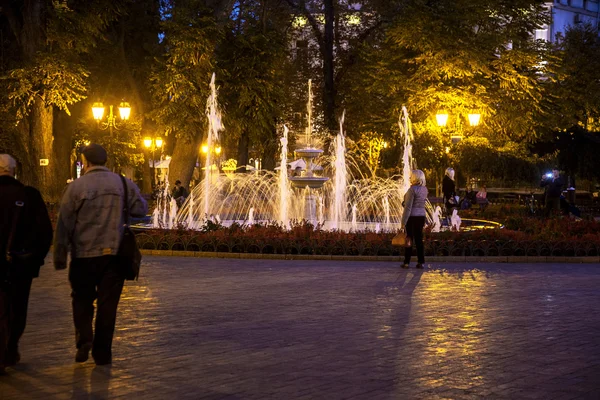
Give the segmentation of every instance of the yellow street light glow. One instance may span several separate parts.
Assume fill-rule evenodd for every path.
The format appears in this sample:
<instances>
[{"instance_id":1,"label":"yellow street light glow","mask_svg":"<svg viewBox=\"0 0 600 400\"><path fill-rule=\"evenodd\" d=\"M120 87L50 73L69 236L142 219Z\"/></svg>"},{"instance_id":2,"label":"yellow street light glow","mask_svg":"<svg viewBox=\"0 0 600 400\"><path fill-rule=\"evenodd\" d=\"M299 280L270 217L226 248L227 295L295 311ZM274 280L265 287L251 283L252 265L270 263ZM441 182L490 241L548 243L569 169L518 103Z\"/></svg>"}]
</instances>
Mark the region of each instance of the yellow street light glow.
<instances>
[{"instance_id":1,"label":"yellow street light glow","mask_svg":"<svg viewBox=\"0 0 600 400\"><path fill-rule=\"evenodd\" d=\"M384 141L383 144L383 148L387 148L388 147L388 143Z\"/></svg>"},{"instance_id":2,"label":"yellow street light glow","mask_svg":"<svg viewBox=\"0 0 600 400\"><path fill-rule=\"evenodd\" d=\"M202 145L201 149L203 153L206 153L204 154L208 153L208 146L206 145Z\"/></svg>"},{"instance_id":3,"label":"yellow street light glow","mask_svg":"<svg viewBox=\"0 0 600 400\"><path fill-rule=\"evenodd\" d=\"M359 16L355 14L353 14L348 17L347 21L349 25L359 25L361 22L361 20Z\"/></svg>"},{"instance_id":4,"label":"yellow street light glow","mask_svg":"<svg viewBox=\"0 0 600 400\"><path fill-rule=\"evenodd\" d=\"M474 114L468 114L468 118L469 120L470 126L478 126L480 122L481 114L477 113L472 113Z\"/></svg>"},{"instance_id":5,"label":"yellow street light glow","mask_svg":"<svg viewBox=\"0 0 600 400\"><path fill-rule=\"evenodd\" d=\"M104 112L104 107L102 103L100 102L95 102L94 104L93 102L92 110L94 119L98 121L102 120Z\"/></svg>"},{"instance_id":6,"label":"yellow street light glow","mask_svg":"<svg viewBox=\"0 0 600 400\"><path fill-rule=\"evenodd\" d=\"M221 153L222 148L219 146L218 145L215 149L215 152L217 155Z\"/></svg>"},{"instance_id":7,"label":"yellow street light glow","mask_svg":"<svg viewBox=\"0 0 600 400\"><path fill-rule=\"evenodd\" d=\"M150 148L152 145L152 139L150 138L144 138L143 142L145 147L148 148Z\"/></svg>"},{"instance_id":8,"label":"yellow street light glow","mask_svg":"<svg viewBox=\"0 0 600 400\"><path fill-rule=\"evenodd\" d=\"M163 145L163 139L159 137L158 136L155 140L155 143L157 148L161 148Z\"/></svg>"},{"instance_id":9,"label":"yellow street light glow","mask_svg":"<svg viewBox=\"0 0 600 400\"><path fill-rule=\"evenodd\" d=\"M448 114L444 112L439 112L441 113L436 114L436 119L438 126L443 127L445 127L447 124L449 116Z\"/></svg>"},{"instance_id":10,"label":"yellow street light glow","mask_svg":"<svg viewBox=\"0 0 600 400\"><path fill-rule=\"evenodd\" d=\"M307 20L305 17L301 16L298 16L294 18L293 24L295 28L300 28L305 26L307 22Z\"/></svg>"},{"instance_id":11,"label":"yellow street light glow","mask_svg":"<svg viewBox=\"0 0 600 400\"><path fill-rule=\"evenodd\" d=\"M85 146L89 146L91 142L89 140L85 140L84 143Z\"/></svg>"},{"instance_id":12,"label":"yellow street light glow","mask_svg":"<svg viewBox=\"0 0 600 400\"><path fill-rule=\"evenodd\" d=\"M449 153L450 151L450 147L446 147L445 150L446 153Z\"/></svg>"},{"instance_id":13,"label":"yellow street light glow","mask_svg":"<svg viewBox=\"0 0 600 400\"><path fill-rule=\"evenodd\" d=\"M128 102L121 102L119 106L119 110L121 119L126 121L127 120L129 119L131 111L131 108Z\"/></svg>"}]
</instances>

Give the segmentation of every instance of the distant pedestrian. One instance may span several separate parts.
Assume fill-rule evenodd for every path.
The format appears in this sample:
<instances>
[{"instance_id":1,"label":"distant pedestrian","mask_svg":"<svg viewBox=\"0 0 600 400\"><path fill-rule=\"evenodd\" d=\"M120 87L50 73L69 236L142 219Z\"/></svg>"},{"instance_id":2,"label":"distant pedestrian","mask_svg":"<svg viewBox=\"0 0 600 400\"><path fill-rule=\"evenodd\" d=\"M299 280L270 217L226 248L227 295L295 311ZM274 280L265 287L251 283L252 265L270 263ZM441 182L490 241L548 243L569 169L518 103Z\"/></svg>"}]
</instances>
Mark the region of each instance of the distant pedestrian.
<instances>
[{"instance_id":1,"label":"distant pedestrian","mask_svg":"<svg viewBox=\"0 0 600 400\"><path fill-rule=\"evenodd\" d=\"M61 202L54 244L54 261L56 269L65 269L67 264L67 254L70 249L72 259L69 271L69 278L72 289L72 303L75 328L77 352L75 362L84 362L88 359L90 349L97 365L111 364L112 360L112 342L116 320L116 312L124 282L124 275L119 266L117 254L123 234L124 185L121 177L106 168L107 154L104 148L96 144L89 144L82 152L84 171L83 176L68 185ZM125 178L130 214L135 217L144 217L148 209L146 201L142 198L138 187L129 180ZM94 315L94 302L97 298L97 311L94 334L92 323Z\"/></svg>"},{"instance_id":2,"label":"distant pedestrian","mask_svg":"<svg viewBox=\"0 0 600 400\"><path fill-rule=\"evenodd\" d=\"M447 215L451 215L453 208L458 208L459 204L458 197L456 194L455 173L454 169L449 167L445 170L445 175L442 182L442 190L444 198L443 197L446 208Z\"/></svg>"},{"instance_id":3,"label":"distant pedestrian","mask_svg":"<svg viewBox=\"0 0 600 400\"><path fill-rule=\"evenodd\" d=\"M171 197L176 200L178 208L182 206L186 199L188 194L186 189L181 185L181 181L180 180L176 180L175 185L172 190L171 193Z\"/></svg>"},{"instance_id":4,"label":"distant pedestrian","mask_svg":"<svg viewBox=\"0 0 600 400\"><path fill-rule=\"evenodd\" d=\"M482 211L486 209L489 204L489 200L487 198L487 192L486 185L483 185L476 195L476 201Z\"/></svg>"},{"instance_id":5,"label":"distant pedestrian","mask_svg":"<svg viewBox=\"0 0 600 400\"><path fill-rule=\"evenodd\" d=\"M552 172L543 176L540 185L541 187L545 187L545 216L550 217L551 215L560 211L560 199L564 183L557 168L553 168Z\"/></svg>"},{"instance_id":6,"label":"distant pedestrian","mask_svg":"<svg viewBox=\"0 0 600 400\"><path fill-rule=\"evenodd\" d=\"M425 206L426 204L428 193L425 176L422 170L413 170L410 177L411 186L405 194L403 204L404 208L401 223L401 228L406 230L406 234L411 240L411 246L405 248L405 254L403 268L408 268L412 253L412 244L416 245L418 261L416 268L424 268L424 254L423 229L425 224L426 212Z\"/></svg>"},{"instance_id":7,"label":"distant pedestrian","mask_svg":"<svg viewBox=\"0 0 600 400\"><path fill-rule=\"evenodd\" d=\"M15 159L6 154L0 154L0 316L0 374L5 373L5 368L15 365L20 361L19 340L25 330L29 296L33 278L38 277L40 269L49 250L52 240L52 227L45 204L38 190L24 185L14 178L16 165Z\"/></svg>"}]
</instances>

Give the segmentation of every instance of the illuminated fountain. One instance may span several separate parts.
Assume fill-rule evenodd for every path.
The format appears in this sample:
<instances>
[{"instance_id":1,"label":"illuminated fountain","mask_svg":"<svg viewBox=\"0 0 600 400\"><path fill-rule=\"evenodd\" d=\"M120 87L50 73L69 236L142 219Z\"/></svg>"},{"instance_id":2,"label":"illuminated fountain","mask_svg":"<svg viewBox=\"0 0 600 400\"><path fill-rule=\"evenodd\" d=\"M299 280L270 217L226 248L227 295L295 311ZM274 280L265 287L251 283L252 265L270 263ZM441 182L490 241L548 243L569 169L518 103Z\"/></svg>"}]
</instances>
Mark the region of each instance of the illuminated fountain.
<instances>
[{"instance_id":1,"label":"illuminated fountain","mask_svg":"<svg viewBox=\"0 0 600 400\"><path fill-rule=\"evenodd\" d=\"M301 172L301 176L295 176L288 178L294 188L303 190L304 200L304 219L314 224L317 222L317 207L315 189L321 189L325 183L330 178L316 176L314 170L316 165L314 160L322 154L323 150L312 147L312 84L310 79L308 85L307 118L308 121L305 133L306 139L306 147L295 150L294 153L304 161L305 167ZM281 170L286 169L282 163Z\"/></svg>"},{"instance_id":2,"label":"illuminated fountain","mask_svg":"<svg viewBox=\"0 0 600 400\"><path fill-rule=\"evenodd\" d=\"M281 164L277 172L263 171L247 174L221 174L210 178L212 161L207 153L205 179L192 190L187 200L178 212L176 221L168 221L162 227L182 226L191 229L200 229L209 219L227 226L236 223L249 225L260 223L278 223L288 229L292 223L305 220L329 230L356 231L365 230L378 231L394 231L399 229L403 209L402 205L404 194L410 186L409 177L416 164L412 157L412 128L407 109L403 107L398 123L399 130L403 143L401 174L387 179L374 177L359 149L352 148L348 149L343 127L344 115L340 118L340 129L333 141L328 156L315 144L319 141L313 136L312 113L312 88L309 80L307 107L307 125L305 131L305 143L293 152L300 159L294 161L294 165L301 165L299 176L288 176L288 167L291 163L288 159L288 128L284 125L281 140ZM219 141L219 131L223 129L217 101L217 93L213 77L207 106L208 126L208 146ZM428 221L434 231L449 229L442 224L441 209L428 206ZM461 227L456 215L452 222L455 227ZM322 160L322 167L318 165L318 160ZM469 224L463 220L463 228Z\"/></svg>"}]
</instances>

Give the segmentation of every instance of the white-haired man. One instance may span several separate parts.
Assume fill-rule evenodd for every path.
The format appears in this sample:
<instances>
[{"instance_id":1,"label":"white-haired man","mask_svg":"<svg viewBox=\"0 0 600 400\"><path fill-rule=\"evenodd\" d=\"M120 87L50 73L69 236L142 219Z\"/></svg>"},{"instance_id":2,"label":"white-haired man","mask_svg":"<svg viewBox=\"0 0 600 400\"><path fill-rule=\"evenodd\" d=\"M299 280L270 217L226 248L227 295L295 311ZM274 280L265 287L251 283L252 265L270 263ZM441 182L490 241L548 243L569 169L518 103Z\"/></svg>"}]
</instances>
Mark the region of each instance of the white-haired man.
<instances>
[{"instance_id":1,"label":"white-haired man","mask_svg":"<svg viewBox=\"0 0 600 400\"><path fill-rule=\"evenodd\" d=\"M0 225L0 374L5 373L5 368L16 364L21 360L17 345L25 329L29 296L33 277L38 277L40 269L49 250L52 240L52 227L45 204L39 191L23 184L15 179L16 160L8 154L0 154Z\"/></svg>"}]
</instances>

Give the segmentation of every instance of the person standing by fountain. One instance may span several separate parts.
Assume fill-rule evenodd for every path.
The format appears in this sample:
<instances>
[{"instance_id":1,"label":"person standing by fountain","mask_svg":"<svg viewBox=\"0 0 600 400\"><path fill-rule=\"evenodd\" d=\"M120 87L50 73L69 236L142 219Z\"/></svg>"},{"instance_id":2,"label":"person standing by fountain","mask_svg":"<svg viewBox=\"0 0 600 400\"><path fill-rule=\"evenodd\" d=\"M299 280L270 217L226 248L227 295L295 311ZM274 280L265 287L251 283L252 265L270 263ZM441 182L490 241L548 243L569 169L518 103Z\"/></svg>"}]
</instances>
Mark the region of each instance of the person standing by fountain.
<instances>
[{"instance_id":1,"label":"person standing by fountain","mask_svg":"<svg viewBox=\"0 0 600 400\"><path fill-rule=\"evenodd\" d=\"M454 169L450 167L446 169L444 179L443 177L442 186L443 198L446 209L447 215L451 215L453 209L458 208L458 199L456 195L455 174Z\"/></svg>"},{"instance_id":2,"label":"person standing by fountain","mask_svg":"<svg viewBox=\"0 0 600 400\"><path fill-rule=\"evenodd\" d=\"M185 201L186 197L187 199L188 194L187 190L181 185L181 181L180 180L176 180L175 185L172 190L171 195L171 196L176 202L178 207L181 207Z\"/></svg>"},{"instance_id":3,"label":"person standing by fountain","mask_svg":"<svg viewBox=\"0 0 600 400\"><path fill-rule=\"evenodd\" d=\"M564 183L560 175L558 168L553 168L551 173L549 173L543 176L540 185L541 187L545 187L545 217L549 217L559 212L560 210L560 199Z\"/></svg>"},{"instance_id":4,"label":"person standing by fountain","mask_svg":"<svg viewBox=\"0 0 600 400\"><path fill-rule=\"evenodd\" d=\"M424 253L423 232L426 216L426 210L425 208L428 195L428 191L426 184L425 174L420 170L412 170L410 178L410 187L407 191L404 197L403 207L404 207L401 223L401 227L406 230L407 236L411 238L411 246L405 248L404 262L401 268L408 268L411 259L413 242L416 245L418 262L416 268L424 268Z\"/></svg>"}]
</instances>

